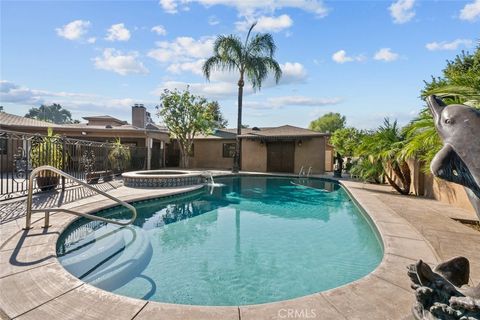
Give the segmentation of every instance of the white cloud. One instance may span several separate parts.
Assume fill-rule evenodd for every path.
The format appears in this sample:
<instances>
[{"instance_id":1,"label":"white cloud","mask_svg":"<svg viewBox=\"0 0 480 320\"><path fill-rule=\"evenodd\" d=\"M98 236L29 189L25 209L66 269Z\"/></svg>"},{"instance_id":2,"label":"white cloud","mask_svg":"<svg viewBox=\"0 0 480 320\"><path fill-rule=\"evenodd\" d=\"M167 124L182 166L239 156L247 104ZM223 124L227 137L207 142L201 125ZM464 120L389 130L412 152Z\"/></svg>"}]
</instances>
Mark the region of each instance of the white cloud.
<instances>
[{"instance_id":1,"label":"white cloud","mask_svg":"<svg viewBox=\"0 0 480 320\"><path fill-rule=\"evenodd\" d=\"M189 62L178 63L174 63L168 66L167 69L170 73L179 74L185 72L190 72L194 74L201 75L203 74L202 69L205 59L200 59L195 61Z\"/></svg>"},{"instance_id":2,"label":"white cloud","mask_svg":"<svg viewBox=\"0 0 480 320\"><path fill-rule=\"evenodd\" d=\"M58 103L71 111L79 117L87 115L86 113L97 114L106 113L102 110L108 109L114 111L122 112L127 111L124 116L129 117L129 111L128 107L136 103L154 104L156 101L144 101L131 98L115 98L92 94L84 93L60 92L54 92L27 88L16 84L6 80L0 80L0 100L5 103L15 106L16 110L23 108L25 113L32 106L38 106L42 104L47 104Z\"/></svg>"},{"instance_id":3,"label":"white cloud","mask_svg":"<svg viewBox=\"0 0 480 320\"><path fill-rule=\"evenodd\" d=\"M87 39L87 42L91 44L94 44L96 42L96 38L95 37L91 37Z\"/></svg>"},{"instance_id":4,"label":"white cloud","mask_svg":"<svg viewBox=\"0 0 480 320\"><path fill-rule=\"evenodd\" d=\"M303 82L306 78L307 76L307 72L304 66L301 64L297 62L287 62L283 64L279 64L282 70L282 78L280 79L280 83L283 84L287 84Z\"/></svg>"},{"instance_id":5,"label":"white cloud","mask_svg":"<svg viewBox=\"0 0 480 320\"><path fill-rule=\"evenodd\" d=\"M173 14L178 12L177 7L177 0L160 0L159 3L162 7L167 13Z\"/></svg>"},{"instance_id":6,"label":"white cloud","mask_svg":"<svg viewBox=\"0 0 480 320\"><path fill-rule=\"evenodd\" d=\"M247 107L257 109L272 109L281 108L289 106L303 106L316 107L339 104L343 100L340 98L315 98L303 96L282 96L278 97L267 98L265 102L256 102L247 106Z\"/></svg>"},{"instance_id":7,"label":"white cloud","mask_svg":"<svg viewBox=\"0 0 480 320\"><path fill-rule=\"evenodd\" d=\"M267 1L243 0L160 0L160 4L165 11L173 14L178 12L178 5L186 6L190 3L198 3L207 7L218 5L230 6L235 8L240 16L245 16L249 17L258 16L264 14L273 14L276 10L284 8L294 8L315 14L318 17L324 17L328 14L328 10L321 0L271 0Z\"/></svg>"},{"instance_id":8,"label":"white cloud","mask_svg":"<svg viewBox=\"0 0 480 320\"><path fill-rule=\"evenodd\" d=\"M56 28L57 35L69 40L81 40L84 35L87 34L91 24L90 21L79 20L75 20L59 28Z\"/></svg>"},{"instance_id":9,"label":"white cloud","mask_svg":"<svg viewBox=\"0 0 480 320\"><path fill-rule=\"evenodd\" d=\"M446 50L456 50L461 46L470 47L473 45L473 41L469 39L457 39L450 42L445 41L439 42L435 42L427 43L425 47L429 50L431 51Z\"/></svg>"},{"instance_id":10,"label":"white cloud","mask_svg":"<svg viewBox=\"0 0 480 320\"><path fill-rule=\"evenodd\" d=\"M178 81L165 81L151 93L158 96L163 92L164 89L175 90L173 89L185 90L188 86L191 93L203 96L209 99L213 99L217 100L229 98L235 98L238 88L236 82L224 82L198 83L190 83ZM244 93L248 94L252 93L252 90L246 86Z\"/></svg>"},{"instance_id":11,"label":"white cloud","mask_svg":"<svg viewBox=\"0 0 480 320\"><path fill-rule=\"evenodd\" d=\"M164 36L167 35L167 32L163 25L158 25L153 27L152 26L151 31L157 33L155 34L160 35Z\"/></svg>"},{"instance_id":12,"label":"white cloud","mask_svg":"<svg viewBox=\"0 0 480 320\"><path fill-rule=\"evenodd\" d=\"M293 20L288 15L284 14L277 17L271 16L273 17L267 16L262 16L254 20L258 23L257 24L254 30L258 32L279 32L285 29L290 28L293 24ZM253 19L248 19L243 21L239 21L235 23L237 30L244 32L248 30L254 21Z\"/></svg>"},{"instance_id":13,"label":"white cloud","mask_svg":"<svg viewBox=\"0 0 480 320\"><path fill-rule=\"evenodd\" d=\"M171 42L166 41L156 42L157 48L150 50L147 55L152 58L160 62L166 63L169 62L190 62L196 59L206 58L213 54L213 49L214 37L204 37L197 40L190 37L179 37Z\"/></svg>"},{"instance_id":14,"label":"white cloud","mask_svg":"<svg viewBox=\"0 0 480 320\"><path fill-rule=\"evenodd\" d=\"M145 74L149 72L142 62L136 60L139 56L137 52L132 52L124 54L120 51L116 50L112 48L104 49L102 57L97 57L93 59L95 67L103 70L112 71L121 75L133 74Z\"/></svg>"},{"instance_id":15,"label":"white cloud","mask_svg":"<svg viewBox=\"0 0 480 320\"><path fill-rule=\"evenodd\" d=\"M220 21L217 17L213 15L208 18L208 24L212 26L218 25L220 22Z\"/></svg>"},{"instance_id":16,"label":"white cloud","mask_svg":"<svg viewBox=\"0 0 480 320\"><path fill-rule=\"evenodd\" d=\"M480 17L480 0L475 0L475 1L464 6L464 7L460 12L460 19L469 21L473 22L473 21L477 20L478 17Z\"/></svg>"},{"instance_id":17,"label":"white cloud","mask_svg":"<svg viewBox=\"0 0 480 320\"><path fill-rule=\"evenodd\" d=\"M411 20L415 15L415 11L413 9L415 2L415 0L397 0L396 2L392 3L390 7L389 8L390 13L394 20L394 23L398 24L402 24L407 22Z\"/></svg>"},{"instance_id":18,"label":"white cloud","mask_svg":"<svg viewBox=\"0 0 480 320\"><path fill-rule=\"evenodd\" d=\"M399 58L399 54L394 52L389 48L382 48L376 52L373 59L381 61L390 62L397 60Z\"/></svg>"},{"instance_id":19,"label":"white cloud","mask_svg":"<svg viewBox=\"0 0 480 320\"><path fill-rule=\"evenodd\" d=\"M343 63L356 61L359 62L364 61L366 60L365 56L361 55L353 56L348 56L345 50L339 50L332 55L332 60L336 62L336 63L343 64Z\"/></svg>"},{"instance_id":20,"label":"white cloud","mask_svg":"<svg viewBox=\"0 0 480 320\"><path fill-rule=\"evenodd\" d=\"M120 24L115 24L110 27L107 31L107 35L105 39L109 41L127 41L129 40L131 36L130 32L126 27L125 29L124 23L118 23Z\"/></svg>"}]
</instances>

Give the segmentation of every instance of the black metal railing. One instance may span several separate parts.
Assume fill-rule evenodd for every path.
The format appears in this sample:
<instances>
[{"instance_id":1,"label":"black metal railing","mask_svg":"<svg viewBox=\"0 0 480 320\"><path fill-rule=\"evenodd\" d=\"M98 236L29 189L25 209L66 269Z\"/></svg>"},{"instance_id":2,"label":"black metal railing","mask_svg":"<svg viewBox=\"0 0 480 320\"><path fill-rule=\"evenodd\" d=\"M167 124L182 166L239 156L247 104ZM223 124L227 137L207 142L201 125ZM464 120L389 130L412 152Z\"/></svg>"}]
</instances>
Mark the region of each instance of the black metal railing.
<instances>
[{"instance_id":1,"label":"black metal railing","mask_svg":"<svg viewBox=\"0 0 480 320\"><path fill-rule=\"evenodd\" d=\"M117 143L80 140L52 134L44 135L0 130L0 200L26 195L28 188L28 179L32 170L39 166L48 165L58 168L72 176L90 183L95 183L101 181L108 181L126 171L142 170L147 168L147 148ZM51 173L39 174L35 182L34 188L36 192L60 188L64 189L73 183ZM151 156L152 163L160 163L161 153L155 151Z\"/></svg>"}]
</instances>

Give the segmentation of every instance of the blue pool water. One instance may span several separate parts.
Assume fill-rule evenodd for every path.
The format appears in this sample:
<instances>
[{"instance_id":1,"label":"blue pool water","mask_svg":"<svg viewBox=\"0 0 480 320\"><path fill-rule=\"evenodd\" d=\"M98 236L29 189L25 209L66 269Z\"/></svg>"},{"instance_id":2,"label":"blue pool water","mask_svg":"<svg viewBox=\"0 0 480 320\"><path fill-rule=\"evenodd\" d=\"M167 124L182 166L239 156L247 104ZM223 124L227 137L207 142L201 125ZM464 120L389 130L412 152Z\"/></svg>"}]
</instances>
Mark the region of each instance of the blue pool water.
<instances>
[{"instance_id":1,"label":"blue pool water","mask_svg":"<svg viewBox=\"0 0 480 320\"><path fill-rule=\"evenodd\" d=\"M59 259L66 269L79 278L100 288L131 297L171 303L202 305L236 305L255 304L289 299L336 287L363 277L377 267L383 257L383 250L377 234L343 189L337 183L310 179L307 187L292 184L305 182L290 178L247 176L216 178L224 187L206 188L186 195L135 203L139 215L133 226L124 227L83 219L77 220L61 236L56 247ZM127 219L131 213L122 208L112 208L99 213L110 218Z\"/></svg>"}]
</instances>

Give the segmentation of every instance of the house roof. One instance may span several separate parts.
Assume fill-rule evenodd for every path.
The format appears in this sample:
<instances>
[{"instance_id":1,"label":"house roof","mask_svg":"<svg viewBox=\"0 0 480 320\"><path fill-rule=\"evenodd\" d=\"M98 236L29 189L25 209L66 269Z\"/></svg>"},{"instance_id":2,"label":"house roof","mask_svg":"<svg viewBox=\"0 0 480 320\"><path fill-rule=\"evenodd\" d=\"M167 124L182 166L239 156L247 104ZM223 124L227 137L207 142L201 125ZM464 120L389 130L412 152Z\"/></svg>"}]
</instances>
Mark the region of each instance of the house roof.
<instances>
[{"instance_id":1,"label":"house roof","mask_svg":"<svg viewBox=\"0 0 480 320\"><path fill-rule=\"evenodd\" d=\"M303 128L287 125L276 127L264 127L242 128L240 137L250 139L261 139L265 140L280 139L308 138L324 136L329 136L330 134L326 133L322 133ZM228 129L218 129L213 133L209 135L197 135L196 139L236 139L237 132L237 128L230 128Z\"/></svg>"},{"instance_id":2,"label":"house roof","mask_svg":"<svg viewBox=\"0 0 480 320\"><path fill-rule=\"evenodd\" d=\"M93 116L81 117L85 120L89 121L93 120L110 121L120 124L127 124L127 122L111 116L107 115L102 115L104 116Z\"/></svg>"},{"instance_id":3,"label":"house roof","mask_svg":"<svg viewBox=\"0 0 480 320\"><path fill-rule=\"evenodd\" d=\"M6 125L11 126L23 126L46 127L51 127L55 125L55 124L44 121L28 118L11 114L4 112L0 112L0 126Z\"/></svg>"},{"instance_id":4,"label":"house roof","mask_svg":"<svg viewBox=\"0 0 480 320\"><path fill-rule=\"evenodd\" d=\"M123 124L117 126L95 125L89 125L86 123L62 124L57 124L28 118L3 112L0 115L0 128L21 129L21 127L42 128L46 128L50 127L54 129L72 130L76 131L85 130L93 130L98 131L102 130L125 131L139 131L162 132L167 133L166 129L160 126L155 125L147 127L146 129L139 128L135 126L128 124L124 121L122 121Z\"/></svg>"}]
</instances>

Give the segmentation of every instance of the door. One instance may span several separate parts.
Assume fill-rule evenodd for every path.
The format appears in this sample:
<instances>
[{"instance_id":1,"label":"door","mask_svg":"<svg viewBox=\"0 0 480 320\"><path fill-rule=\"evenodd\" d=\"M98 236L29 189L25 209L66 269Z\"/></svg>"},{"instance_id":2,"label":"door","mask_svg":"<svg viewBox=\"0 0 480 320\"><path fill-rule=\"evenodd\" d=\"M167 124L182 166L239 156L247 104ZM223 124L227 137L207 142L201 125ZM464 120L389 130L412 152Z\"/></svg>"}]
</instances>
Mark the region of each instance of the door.
<instances>
[{"instance_id":1,"label":"door","mask_svg":"<svg viewBox=\"0 0 480 320\"><path fill-rule=\"evenodd\" d=\"M267 172L279 172L294 173L294 162L295 142L268 142L267 145Z\"/></svg>"}]
</instances>

